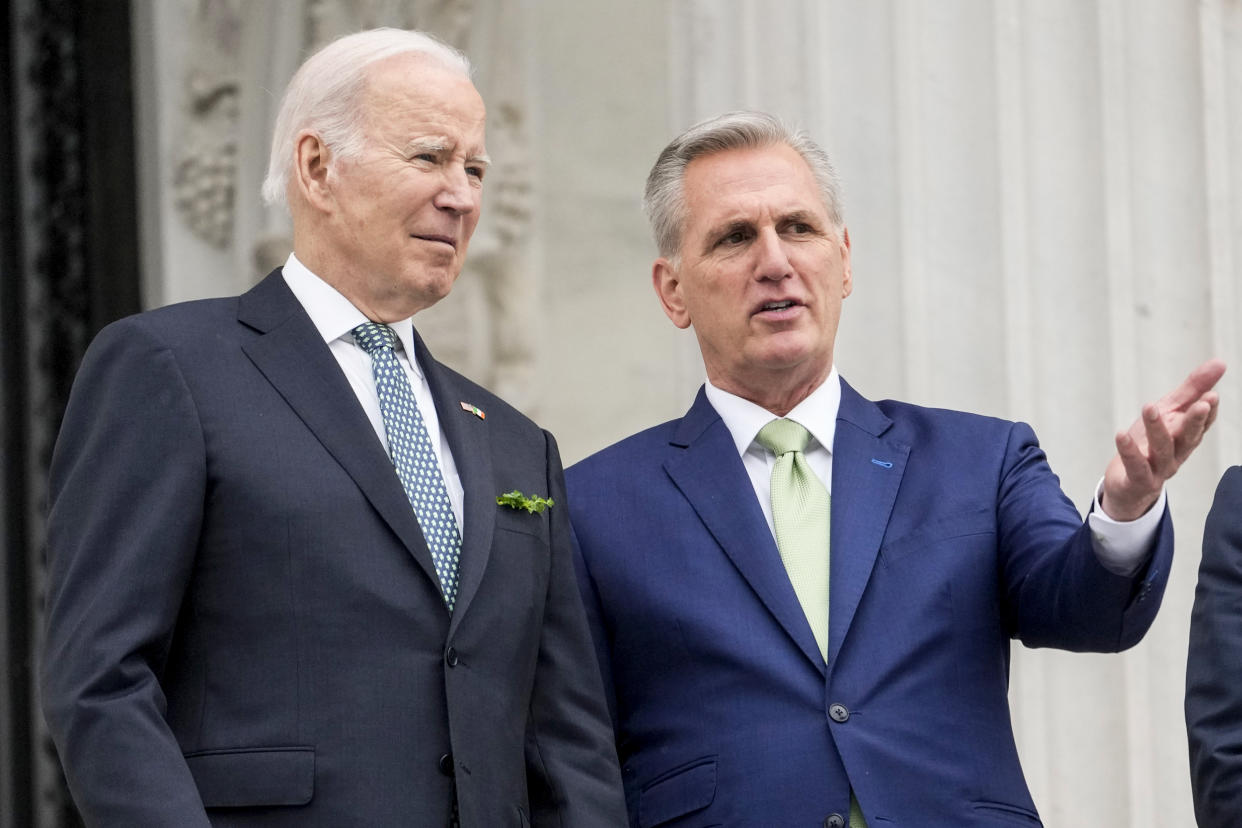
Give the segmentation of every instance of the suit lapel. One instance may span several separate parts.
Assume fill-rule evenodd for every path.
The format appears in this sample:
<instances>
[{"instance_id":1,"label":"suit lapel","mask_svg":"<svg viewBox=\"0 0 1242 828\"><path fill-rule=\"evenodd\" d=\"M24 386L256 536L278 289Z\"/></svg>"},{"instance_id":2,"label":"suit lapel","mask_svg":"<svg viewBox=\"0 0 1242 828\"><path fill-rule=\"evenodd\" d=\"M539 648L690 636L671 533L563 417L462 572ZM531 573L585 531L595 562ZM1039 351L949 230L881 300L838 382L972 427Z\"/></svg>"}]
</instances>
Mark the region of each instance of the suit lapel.
<instances>
[{"instance_id":1,"label":"suit lapel","mask_svg":"<svg viewBox=\"0 0 1242 828\"><path fill-rule=\"evenodd\" d=\"M463 518L464 529L459 566L458 596L455 602L451 628L455 627L466 611L480 584L490 556L497 507L495 499L499 492L495 486L490 435L486 420L462 409L461 402L473 403L469 391L454 375L432 357L415 331L419 362L427 378L436 407L439 423L448 442L464 491Z\"/></svg>"},{"instance_id":2,"label":"suit lapel","mask_svg":"<svg viewBox=\"0 0 1242 828\"><path fill-rule=\"evenodd\" d=\"M687 499L716 541L768 610L814 665L822 672L825 666L810 628L783 565L744 466L726 426L700 390L694 405L680 422L671 444L675 450L664 466L674 483Z\"/></svg>"},{"instance_id":3,"label":"suit lapel","mask_svg":"<svg viewBox=\"0 0 1242 828\"><path fill-rule=\"evenodd\" d=\"M337 462L341 465L437 586L439 582L418 522L388 456L334 357L277 270L239 300L239 321L263 334L243 345L243 350Z\"/></svg>"},{"instance_id":4,"label":"suit lapel","mask_svg":"<svg viewBox=\"0 0 1242 828\"><path fill-rule=\"evenodd\" d=\"M892 423L875 404L863 398L842 380L840 406L833 449L831 498L829 662L833 662L848 631L875 563L903 475L910 447L881 437Z\"/></svg>"}]
</instances>

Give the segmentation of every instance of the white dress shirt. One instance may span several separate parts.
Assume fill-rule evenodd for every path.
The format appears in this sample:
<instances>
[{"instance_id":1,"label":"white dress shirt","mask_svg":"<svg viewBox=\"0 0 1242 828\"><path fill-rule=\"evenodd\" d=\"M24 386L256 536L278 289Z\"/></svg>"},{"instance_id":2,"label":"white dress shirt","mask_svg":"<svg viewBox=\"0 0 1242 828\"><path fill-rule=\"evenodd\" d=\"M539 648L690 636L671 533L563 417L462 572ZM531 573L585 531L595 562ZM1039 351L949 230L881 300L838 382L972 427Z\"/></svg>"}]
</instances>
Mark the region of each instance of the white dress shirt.
<instances>
[{"instance_id":1,"label":"white dress shirt","mask_svg":"<svg viewBox=\"0 0 1242 828\"><path fill-rule=\"evenodd\" d=\"M775 418L773 414L752 402L718 388L709 381L704 385L707 399L720 416L732 437L746 469L770 530L775 537L770 494L770 479L776 456L756 441L759 430ZM1152 541L1167 502L1164 490L1150 510L1138 519L1126 522L1116 521L1104 514L1099 501L1103 479L1096 487L1095 505L1088 518L1095 552L1102 566L1115 574L1130 576L1143 566L1152 550ZM796 421L810 432L811 437L804 455L811 468L831 494L832 449L836 420L841 398L840 378L834 366L826 380L787 414L786 418Z\"/></svg>"},{"instance_id":2,"label":"white dress shirt","mask_svg":"<svg viewBox=\"0 0 1242 828\"><path fill-rule=\"evenodd\" d=\"M307 268L291 253L282 270L287 285L304 308L340 366L386 452L388 444L369 354L356 344L351 332L358 325L371 321L341 293ZM399 341L395 356L409 378L416 402L437 458L460 534L462 532L464 491L450 448L439 427L438 416L430 389L417 358L411 318L387 324L396 334Z\"/></svg>"}]
</instances>

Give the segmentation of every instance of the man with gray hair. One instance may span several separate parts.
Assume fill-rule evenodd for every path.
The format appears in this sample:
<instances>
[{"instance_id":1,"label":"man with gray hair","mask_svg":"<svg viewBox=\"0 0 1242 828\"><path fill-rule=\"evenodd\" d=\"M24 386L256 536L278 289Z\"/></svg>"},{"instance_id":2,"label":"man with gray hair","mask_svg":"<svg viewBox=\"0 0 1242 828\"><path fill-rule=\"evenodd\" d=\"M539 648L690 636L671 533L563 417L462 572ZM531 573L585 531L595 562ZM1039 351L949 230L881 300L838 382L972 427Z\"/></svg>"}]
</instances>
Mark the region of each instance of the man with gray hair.
<instances>
[{"instance_id":1,"label":"man with gray hair","mask_svg":"<svg viewBox=\"0 0 1242 828\"><path fill-rule=\"evenodd\" d=\"M627 438L566 472L581 584L610 698L632 826L699 825L806 827L1039 825L1039 818L1021 773L1006 702L1010 643L1114 652L1137 643L1152 622L1167 579L1173 543L1163 488L1215 418L1221 362L1207 362L1120 435L1086 523L1066 498L1027 424L862 397L835 372L834 345L842 304L853 288L849 240L831 161L810 139L759 113L731 113L694 126L664 149L648 179L646 205L659 249L652 282L667 316L680 328L694 327L708 379L686 416Z\"/></svg>"},{"instance_id":2,"label":"man with gray hair","mask_svg":"<svg viewBox=\"0 0 1242 828\"><path fill-rule=\"evenodd\" d=\"M618 826L625 822L620 780L597 668L574 575L560 461L552 437L488 392L433 360L410 320L450 292L477 221L485 173L484 110L464 56L422 33L376 29L342 38L310 57L291 80L276 126L265 198L289 205L295 248L285 265L241 297L186 303L127 318L101 331L80 369L53 459L51 478L49 620L42 686L44 707L75 801L90 826L438 826Z\"/></svg>"}]
</instances>

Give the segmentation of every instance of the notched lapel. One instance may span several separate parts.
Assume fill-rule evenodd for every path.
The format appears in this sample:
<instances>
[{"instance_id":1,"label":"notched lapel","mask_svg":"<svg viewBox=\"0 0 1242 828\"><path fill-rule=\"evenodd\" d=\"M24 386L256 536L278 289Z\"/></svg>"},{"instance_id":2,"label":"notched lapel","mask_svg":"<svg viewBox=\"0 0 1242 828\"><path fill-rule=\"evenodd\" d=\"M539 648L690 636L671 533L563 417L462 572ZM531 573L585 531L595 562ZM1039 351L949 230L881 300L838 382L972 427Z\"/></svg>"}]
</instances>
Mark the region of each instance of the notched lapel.
<instances>
[{"instance_id":1,"label":"notched lapel","mask_svg":"<svg viewBox=\"0 0 1242 828\"><path fill-rule=\"evenodd\" d=\"M863 398L842 380L842 396L833 448L830 539L829 664L834 661L850 626L873 569L895 502L910 450L909 446L880 436L891 426L891 421L871 402Z\"/></svg>"},{"instance_id":2,"label":"notched lapel","mask_svg":"<svg viewBox=\"0 0 1242 828\"><path fill-rule=\"evenodd\" d=\"M664 464L667 473L692 506L713 537L768 610L814 665L822 672L825 666L812 632L784 567L744 466L726 426L700 390L698 398L679 426L673 445L674 453Z\"/></svg>"},{"instance_id":3,"label":"notched lapel","mask_svg":"<svg viewBox=\"0 0 1242 828\"><path fill-rule=\"evenodd\" d=\"M493 470L490 432L485 417L475 413L469 387L461 387L451 374L432 357L420 337L415 331L417 354L432 393L440 425L448 442L464 491L463 518L464 528L458 574L458 590L449 636L468 608L479 587L490 556L495 525L496 498L501 492L496 488ZM472 405L470 411L463 407L462 402Z\"/></svg>"},{"instance_id":4,"label":"notched lapel","mask_svg":"<svg viewBox=\"0 0 1242 828\"><path fill-rule=\"evenodd\" d=\"M239 320L264 335L243 346L243 350L337 462L343 467L438 588L439 581L418 522L388 456L337 363L311 321L276 270L239 301Z\"/></svg>"}]
</instances>

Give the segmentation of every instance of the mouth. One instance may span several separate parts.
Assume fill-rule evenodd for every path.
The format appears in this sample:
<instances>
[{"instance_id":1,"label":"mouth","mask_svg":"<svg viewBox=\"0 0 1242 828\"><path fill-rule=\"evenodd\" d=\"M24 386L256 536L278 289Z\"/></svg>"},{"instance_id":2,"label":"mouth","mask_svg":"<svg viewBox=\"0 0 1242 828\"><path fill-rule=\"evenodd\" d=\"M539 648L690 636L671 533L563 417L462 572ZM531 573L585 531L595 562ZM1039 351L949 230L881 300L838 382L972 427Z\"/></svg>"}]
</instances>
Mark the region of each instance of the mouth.
<instances>
[{"instance_id":1,"label":"mouth","mask_svg":"<svg viewBox=\"0 0 1242 828\"><path fill-rule=\"evenodd\" d=\"M758 306L754 313L757 315L763 314L777 316L787 316L795 310L803 305L796 300L790 299L783 299L766 302Z\"/></svg>"},{"instance_id":2,"label":"mouth","mask_svg":"<svg viewBox=\"0 0 1242 828\"><path fill-rule=\"evenodd\" d=\"M455 250L457 246L456 239L450 235L430 234L412 234L412 238L438 243L446 245Z\"/></svg>"}]
</instances>

